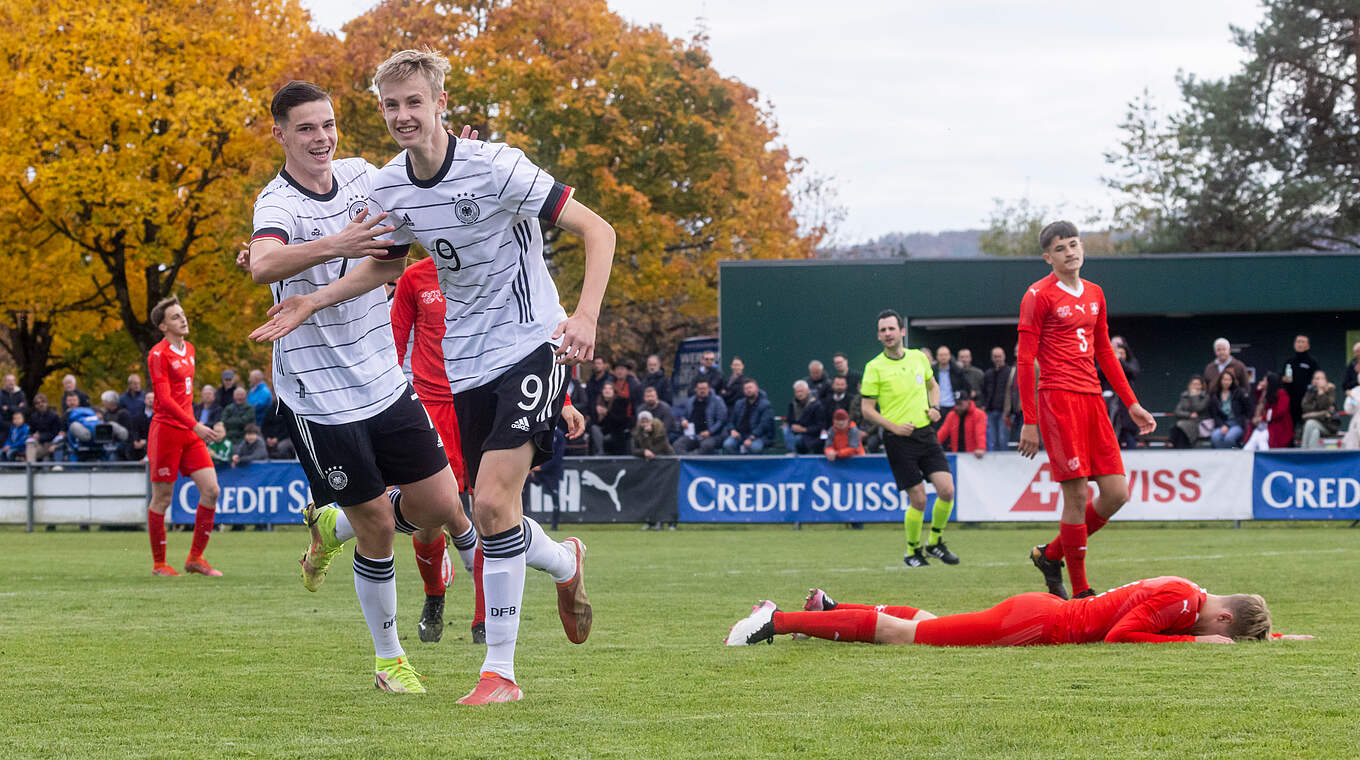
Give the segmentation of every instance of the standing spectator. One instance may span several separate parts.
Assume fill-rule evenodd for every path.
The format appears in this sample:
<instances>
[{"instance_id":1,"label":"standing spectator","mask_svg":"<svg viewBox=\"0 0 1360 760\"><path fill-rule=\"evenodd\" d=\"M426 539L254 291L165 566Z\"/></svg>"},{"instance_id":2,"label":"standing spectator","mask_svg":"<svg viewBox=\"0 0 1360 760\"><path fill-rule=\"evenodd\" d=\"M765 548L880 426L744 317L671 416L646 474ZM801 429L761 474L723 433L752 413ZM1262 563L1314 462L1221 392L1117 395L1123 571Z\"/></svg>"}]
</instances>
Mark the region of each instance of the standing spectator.
<instances>
[{"instance_id":1,"label":"standing spectator","mask_svg":"<svg viewBox=\"0 0 1360 760\"><path fill-rule=\"evenodd\" d=\"M1211 399L1205 391L1202 377L1193 376L1188 381L1187 390L1182 393L1174 412L1177 421L1169 435L1169 443L1174 448L1182 449L1193 447L1200 437L1203 424L1207 421L1212 425L1210 410Z\"/></svg>"},{"instance_id":2,"label":"standing spectator","mask_svg":"<svg viewBox=\"0 0 1360 760\"><path fill-rule=\"evenodd\" d=\"M1242 361L1232 356L1230 342L1225 338L1218 338L1213 343L1214 359L1207 364L1203 373L1205 387L1211 392L1218 387L1218 376L1226 371L1235 374L1235 387L1245 389L1250 388L1247 368Z\"/></svg>"},{"instance_id":3,"label":"standing spectator","mask_svg":"<svg viewBox=\"0 0 1360 760\"><path fill-rule=\"evenodd\" d=\"M643 402L638 414L640 418L642 410L648 412L662 424L663 429L671 440L677 432L676 420L670 405L659 398L657 389L652 386L645 386L643 392Z\"/></svg>"},{"instance_id":4,"label":"standing spectator","mask_svg":"<svg viewBox=\"0 0 1360 760\"><path fill-rule=\"evenodd\" d=\"M148 391L141 396L142 406L142 411L135 415L129 414L128 422L129 438L126 454L127 461L142 461L147 459L150 426L153 410L154 392Z\"/></svg>"},{"instance_id":5,"label":"standing spectator","mask_svg":"<svg viewBox=\"0 0 1360 760\"><path fill-rule=\"evenodd\" d=\"M585 383L585 408L593 409L596 401L599 397L602 386L607 382L612 382L607 360L598 355L593 358L591 375L587 379Z\"/></svg>"},{"instance_id":6,"label":"standing spectator","mask_svg":"<svg viewBox=\"0 0 1360 760\"><path fill-rule=\"evenodd\" d=\"M263 422L260 426L262 438L264 438L270 460L283 460L296 459L296 451L289 434L287 420L280 411L277 404L273 404L268 408Z\"/></svg>"},{"instance_id":7,"label":"standing spectator","mask_svg":"<svg viewBox=\"0 0 1360 760\"><path fill-rule=\"evenodd\" d=\"M1217 387L1211 395L1209 409L1214 427L1211 437L1211 445L1216 449L1237 447L1242 443L1245 432L1253 414L1253 406L1245 387L1237 386L1235 372L1225 371L1219 375Z\"/></svg>"},{"instance_id":8,"label":"standing spectator","mask_svg":"<svg viewBox=\"0 0 1360 760\"><path fill-rule=\"evenodd\" d=\"M643 393L642 384L634 375L635 364L630 360L624 359L615 362L613 369L615 390L615 395L627 402L630 422L635 418L641 406Z\"/></svg>"},{"instance_id":9,"label":"standing spectator","mask_svg":"<svg viewBox=\"0 0 1360 760\"><path fill-rule=\"evenodd\" d=\"M221 419L223 407L216 403L217 391L214 386L207 384L202 387L200 393L201 402L193 407L193 411L196 421L209 427L213 426Z\"/></svg>"},{"instance_id":10,"label":"standing spectator","mask_svg":"<svg viewBox=\"0 0 1360 760\"><path fill-rule=\"evenodd\" d=\"M953 410L943 417L937 435L941 445L946 451L962 452L971 451L976 458L982 458L986 450L987 428L987 418L985 413L974 404L970 393L966 392L958 400Z\"/></svg>"},{"instance_id":11,"label":"standing spectator","mask_svg":"<svg viewBox=\"0 0 1360 760\"><path fill-rule=\"evenodd\" d=\"M71 374L66 374L62 379L63 408L66 408L64 399L66 395L73 393L76 394L78 401L77 407L90 407L90 399L89 395L79 388L77 378Z\"/></svg>"},{"instance_id":12,"label":"standing spectator","mask_svg":"<svg viewBox=\"0 0 1360 760\"><path fill-rule=\"evenodd\" d=\"M217 396L217 402L218 406L225 408L233 403L235 396L234 391L241 387L237 379L234 369L229 368L222 370L221 375L222 384ZM240 440L239 436L236 440Z\"/></svg>"},{"instance_id":13,"label":"standing spectator","mask_svg":"<svg viewBox=\"0 0 1360 760\"><path fill-rule=\"evenodd\" d=\"M39 393L34 396L32 413L29 417L30 436L26 449L26 458L29 463L51 459L59 459L65 437L61 419L57 412L49 407L49 403L45 394Z\"/></svg>"},{"instance_id":14,"label":"standing spectator","mask_svg":"<svg viewBox=\"0 0 1360 760\"><path fill-rule=\"evenodd\" d=\"M815 399L819 400L829 394L831 387L830 377L825 373L823 364L818 360L812 360L808 366L808 376L803 379Z\"/></svg>"},{"instance_id":15,"label":"standing spectator","mask_svg":"<svg viewBox=\"0 0 1360 760\"><path fill-rule=\"evenodd\" d=\"M1303 426L1300 448L1315 449L1322 448L1321 437L1335 435L1339 430L1339 420L1337 415L1334 384L1329 382L1324 371L1319 369L1313 373L1312 381L1301 403Z\"/></svg>"},{"instance_id":16,"label":"standing spectator","mask_svg":"<svg viewBox=\"0 0 1360 760\"><path fill-rule=\"evenodd\" d=\"M273 401L273 394L265 379L265 375L261 369L255 369L250 371L249 380L250 386L247 397L247 401L255 410L257 425L261 424L267 412Z\"/></svg>"},{"instance_id":17,"label":"standing spectator","mask_svg":"<svg viewBox=\"0 0 1360 760\"><path fill-rule=\"evenodd\" d=\"M940 389L939 408L942 415L952 409L961 393L968 387L967 381L957 363L953 361L951 349L947 346L941 345L936 350L934 366L935 377Z\"/></svg>"},{"instance_id":18,"label":"standing spectator","mask_svg":"<svg viewBox=\"0 0 1360 760\"><path fill-rule=\"evenodd\" d=\"M1301 425L1302 416L1301 403L1313 378L1313 374L1321 365L1310 352L1310 341L1308 336L1300 334L1294 340L1294 356L1285 363L1281 373L1281 382L1288 396L1291 420L1296 421ZM1272 442L1272 448L1276 447Z\"/></svg>"},{"instance_id":19,"label":"standing spectator","mask_svg":"<svg viewBox=\"0 0 1360 760\"><path fill-rule=\"evenodd\" d=\"M678 453L685 454L695 450L705 455L714 453L722 443L723 428L728 415L727 407L722 397L712 392L707 380L701 380L693 386L693 393L689 398L678 422L682 435L675 441L675 447Z\"/></svg>"},{"instance_id":20,"label":"standing spectator","mask_svg":"<svg viewBox=\"0 0 1360 760\"><path fill-rule=\"evenodd\" d=\"M983 370L973 365L971 350L967 348L961 348L958 353L958 365L972 393L972 398L975 402L980 391L984 374Z\"/></svg>"},{"instance_id":21,"label":"standing spectator","mask_svg":"<svg viewBox=\"0 0 1360 760\"><path fill-rule=\"evenodd\" d=\"M590 420L589 433L595 454L626 456L629 452L629 440L632 424L627 401L617 396L614 381L607 381L600 387L600 393L595 402L593 416Z\"/></svg>"},{"instance_id":22,"label":"standing spectator","mask_svg":"<svg viewBox=\"0 0 1360 760\"><path fill-rule=\"evenodd\" d=\"M785 446L789 453L806 454L817 452L822 449L821 436L825 423L825 419L820 402L812 393L809 385L804 379L794 382L794 398L789 404L783 431Z\"/></svg>"},{"instance_id":23,"label":"standing spectator","mask_svg":"<svg viewBox=\"0 0 1360 760\"><path fill-rule=\"evenodd\" d=\"M1133 420L1128 408L1115 392L1102 372L1097 368L1116 440L1121 448L1132 448L1138 445L1138 426ZM1112 337L1111 342L1117 359L1121 366L1130 387L1132 387L1139 373L1139 365L1126 342L1115 343Z\"/></svg>"},{"instance_id":24,"label":"standing spectator","mask_svg":"<svg viewBox=\"0 0 1360 760\"><path fill-rule=\"evenodd\" d=\"M851 419L849 412L843 409L837 409L832 416L832 424L828 431L824 453L829 461L848 459L865 453L860 431ZM844 375L835 378L844 380Z\"/></svg>"},{"instance_id":25,"label":"standing spectator","mask_svg":"<svg viewBox=\"0 0 1360 760\"><path fill-rule=\"evenodd\" d=\"M638 415L637 424L632 433L632 454L649 460L659 455L667 456L675 453L674 448L668 439L666 431L661 420L653 416L650 412L643 410Z\"/></svg>"},{"instance_id":26,"label":"standing spectator","mask_svg":"<svg viewBox=\"0 0 1360 760\"><path fill-rule=\"evenodd\" d=\"M697 368L690 384L692 391L695 384L701 380L705 380L709 383L711 391L720 396L725 395L726 385L722 373L716 366L716 355L712 350L701 352L700 364Z\"/></svg>"},{"instance_id":27,"label":"standing spectator","mask_svg":"<svg viewBox=\"0 0 1360 760\"><path fill-rule=\"evenodd\" d=\"M8 433L3 445L0 449L0 459L7 461L16 461L26 457L27 447L30 434L30 429L25 420L25 414L21 411L15 411L10 416Z\"/></svg>"},{"instance_id":28,"label":"standing spectator","mask_svg":"<svg viewBox=\"0 0 1360 760\"><path fill-rule=\"evenodd\" d=\"M731 375L726 379L726 390L722 395L726 406L730 409L744 394L744 383L749 378L744 372L744 362L739 356L734 356L730 364Z\"/></svg>"},{"instance_id":29,"label":"standing spectator","mask_svg":"<svg viewBox=\"0 0 1360 760\"><path fill-rule=\"evenodd\" d=\"M223 469L231 466L231 460L234 443L227 436L224 424L219 420L213 425L213 429L220 437L215 441L207 441L207 447L215 469Z\"/></svg>"},{"instance_id":30,"label":"standing spectator","mask_svg":"<svg viewBox=\"0 0 1360 760\"><path fill-rule=\"evenodd\" d=\"M247 393L246 388L236 385L233 392L233 401L222 410L221 420L224 424L229 438L234 442L241 442L244 438L244 427L248 424L254 424L255 418L255 409L247 403Z\"/></svg>"},{"instance_id":31,"label":"standing spectator","mask_svg":"<svg viewBox=\"0 0 1360 760\"><path fill-rule=\"evenodd\" d=\"M1360 342L1356 342L1352 347L1352 359L1346 366L1343 375L1343 393L1347 393L1352 389L1360 385Z\"/></svg>"},{"instance_id":32,"label":"standing spectator","mask_svg":"<svg viewBox=\"0 0 1360 760\"><path fill-rule=\"evenodd\" d=\"M673 403L673 391L671 382L665 373L658 355L652 354L646 358L646 375L642 380L643 387L655 388L659 399L669 405Z\"/></svg>"},{"instance_id":33,"label":"standing spectator","mask_svg":"<svg viewBox=\"0 0 1360 760\"><path fill-rule=\"evenodd\" d=\"M1265 378L1258 383L1259 400L1253 422L1256 428L1244 448L1252 450L1289 448L1293 442L1293 419L1290 412L1290 400L1288 394L1284 389L1281 375L1269 371Z\"/></svg>"},{"instance_id":34,"label":"standing spectator","mask_svg":"<svg viewBox=\"0 0 1360 760\"><path fill-rule=\"evenodd\" d=\"M833 356L833 382L836 377L845 377L847 385L847 391L858 397L862 378L860 374L852 371L845 353L838 351ZM853 413L850 421L854 421Z\"/></svg>"},{"instance_id":35,"label":"standing spectator","mask_svg":"<svg viewBox=\"0 0 1360 760\"><path fill-rule=\"evenodd\" d=\"M1356 385L1345 395L1343 408L1345 413L1352 416L1350 424L1341 444L1341 448L1347 450L1355 450L1360 449L1360 422L1356 421L1355 415L1360 414L1360 385Z\"/></svg>"},{"instance_id":36,"label":"standing spectator","mask_svg":"<svg viewBox=\"0 0 1360 760\"><path fill-rule=\"evenodd\" d=\"M121 458L125 458L127 454L127 443L129 439L129 433L130 417L127 411L119 405L120 399L119 394L112 390L106 390L101 395L101 407L97 410L103 423L111 424L114 440L118 442L117 447Z\"/></svg>"},{"instance_id":37,"label":"standing spectator","mask_svg":"<svg viewBox=\"0 0 1360 760\"><path fill-rule=\"evenodd\" d=\"M861 405L857 393L849 389L849 381L845 375L832 376L832 386L830 394L822 402L826 430L830 430L834 421L834 413L838 410L846 410L852 422L858 422L862 413Z\"/></svg>"},{"instance_id":38,"label":"standing spectator","mask_svg":"<svg viewBox=\"0 0 1360 760\"><path fill-rule=\"evenodd\" d=\"M130 417L136 417L143 414L145 405L145 395L142 388L142 378L136 373L127 376L127 389L119 398L120 407L127 410Z\"/></svg>"},{"instance_id":39,"label":"standing spectator","mask_svg":"<svg viewBox=\"0 0 1360 760\"><path fill-rule=\"evenodd\" d=\"M234 446L231 459L233 467L239 467L255 462L268 460L266 444L261 438L259 426L253 422L244 425L243 440Z\"/></svg>"},{"instance_id":40,"label":"standing spectator","mask_svg":"<svg viewBox=\"0 0 1360 760\"><path fill-rule=\"evenodd\" d=\"M989 451L1004 451L1008 449L1008 423L1005 416L1008 410L1007 398L1014 372L1013 368L1006 364L1006 355L1002 347L993 347L990 353L992 366L984 372L977 401L983 408L987 421L986 443Z\"/></svg>"},{"instance_id":41,"label":"standing spectator","mask_svg":"<svg viewBox=\"0 0 1360 760\"><path fill-rule=\"evenodd\" d=\"M2 387L0 387L0 436L4 435L10 423L13 414L17 412L24 413L26 417L30 411L25 393L17 385L17 377L13 374L5 374Z\"/></svg>"},{"instance_id":42,"label":"standing spectator","mask_svg":"<svg viewBox=\"0 0 1360 760\"><path fill-rule=\"evenodd\" d=\"M726 428L727 433L722 444L723 452L729 454L758 454L774 443L774 425L771 405L765 392L759 388L756 380L748 379L744 385L744 395L731 410Z\"/></svg>"},{"instance_id":43,"label":"standing spectator","mask_svg":"<svg viewBox=\"0 0 1360 760\"><path fill-rule=\"evenodd\" d=\"M1007 437L1008 447L1010 442L1017 442L1023 427L1023 412L1018 383L1019 370L1018 366L1019 344L1014 345L1013 353L1017 358L1017 364L1010 377L1006 394L1006 403L1003 415L1010 431ZM1037 360L1034 367L1037 376Z\"/></svg>"}]
</instances>

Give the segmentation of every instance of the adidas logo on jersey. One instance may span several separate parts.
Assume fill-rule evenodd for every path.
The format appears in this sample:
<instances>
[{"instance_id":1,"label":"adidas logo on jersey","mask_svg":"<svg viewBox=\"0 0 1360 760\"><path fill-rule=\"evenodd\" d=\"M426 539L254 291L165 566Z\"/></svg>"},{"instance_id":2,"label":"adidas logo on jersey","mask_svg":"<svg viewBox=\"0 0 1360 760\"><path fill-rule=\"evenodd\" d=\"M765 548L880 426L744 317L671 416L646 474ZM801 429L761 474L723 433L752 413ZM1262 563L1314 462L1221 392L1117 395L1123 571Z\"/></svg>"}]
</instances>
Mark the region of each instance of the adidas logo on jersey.
<instances>
[{"instance_id":1,"label":"adidas logo on jersey","mask_svg":"<svg viewBox=\"0 0 1360 760\"><path fill-rule=\"evenodd\" d=\"M528 432L530 428L527 417L522 417L510 425L513 428L524 432Z\"/></svg>"},{"instance_id":2,"label":"adidas logo on jersey","mask_svg":"<svg viewBox=\"0 0 1360 760\"><path fill-rule=\"evenodd\" d=\"M403 214L403 222L407 225L412 225L413 222L409 214Z\"/></svg>"}]
</instances>

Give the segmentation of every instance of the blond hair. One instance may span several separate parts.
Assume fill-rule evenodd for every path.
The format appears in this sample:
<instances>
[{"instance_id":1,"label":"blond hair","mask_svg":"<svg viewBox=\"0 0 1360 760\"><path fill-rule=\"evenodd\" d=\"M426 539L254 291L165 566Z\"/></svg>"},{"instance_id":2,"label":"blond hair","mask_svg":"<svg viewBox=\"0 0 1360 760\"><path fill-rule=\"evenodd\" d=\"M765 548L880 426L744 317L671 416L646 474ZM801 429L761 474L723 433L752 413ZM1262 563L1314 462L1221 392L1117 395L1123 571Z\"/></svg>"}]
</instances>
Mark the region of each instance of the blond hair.
<instances>
[{"instance_id":1,"label":"blond hair","mask_svg":"<svg viewBox=\"0 0 1360 760\"><path fill-rule=\"evenodd\" d=\"M398 52L379 65L373 81L375 87L381 90L385 84L403 81L417 75L422 76L430 87L432 95L436 96L444 90L445 75L453 68L447 58L431 49L427 48L421 51L409 49Z\"/></svg>"},{"instance_id":2,"label":"blond hair","mask_svg":"<svg viewBox=\"0 0 1360 760\"><path fill-rule=\"evenodd\" d=\"M1271 615L1263 598L1255 594L1235 594L1227 597L1225 607L1233 613L1233 620L1227 635L1235 640L1268 640L1272 627Z\"/></svg>"}]
</instances>

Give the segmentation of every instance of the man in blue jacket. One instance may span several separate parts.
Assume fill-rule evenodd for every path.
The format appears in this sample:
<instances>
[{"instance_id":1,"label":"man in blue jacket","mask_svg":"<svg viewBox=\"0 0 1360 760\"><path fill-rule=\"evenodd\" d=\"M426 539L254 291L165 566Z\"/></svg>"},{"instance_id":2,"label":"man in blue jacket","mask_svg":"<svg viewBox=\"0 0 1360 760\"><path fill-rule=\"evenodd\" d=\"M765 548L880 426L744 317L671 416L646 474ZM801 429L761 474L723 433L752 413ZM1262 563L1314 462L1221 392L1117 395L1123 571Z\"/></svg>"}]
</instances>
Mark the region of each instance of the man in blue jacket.
<instances>
[{"instance_id":1,"label":"man in blue jacket","mask_svg":"<svg viewBox=\"0 0 1360 760\"><path fill-rule=\"evenodd\" d=\"M732 408L726 428L727 432L722 445L725 454L759 454L768 446L772 445L775 431L772 410L766 394L760 390L755 380L747 379L744 386L744 395Z\"/></svg>"}]
</instances>

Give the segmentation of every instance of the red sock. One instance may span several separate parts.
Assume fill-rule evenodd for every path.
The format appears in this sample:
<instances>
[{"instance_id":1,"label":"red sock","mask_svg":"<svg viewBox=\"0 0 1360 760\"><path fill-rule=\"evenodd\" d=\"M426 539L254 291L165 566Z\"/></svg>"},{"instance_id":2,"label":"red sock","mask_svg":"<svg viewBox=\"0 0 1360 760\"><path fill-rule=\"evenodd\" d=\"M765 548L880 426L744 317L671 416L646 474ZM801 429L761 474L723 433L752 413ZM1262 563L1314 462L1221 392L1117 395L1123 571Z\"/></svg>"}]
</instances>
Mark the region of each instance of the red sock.
<instances>
[{"instance_id":1,"label":"red sock","mask_svg":"<svg viewBox=\"0 0 1360 760\"><path fill-rule=\"evenodd\" d=\"M482 582L484 558L480 539L475 550L475 555L473 572L474 588L474 603L475 607L473 624L485 624L485 600Z\"/></svg>"},{"instance_id":2,"label":"red sock","mask_svg":"<svg viewBox=\"0 0 1360 760\"><path fill-rule=\"evenodd\" d=\"M1090 588L1086 576L1084 564L1088 534L1086 524L1078 524L1060 523L1060 537L1063 548L1063 555L1065 559L1074 595Z\"/></svg>"},{"instance_id":3,"label":"red sock","mask_svg":"<svg viewBox=\"0 0 1360 760\"><path fill-rule=\"evenodd\" d=\"M776 611L773 615L773 624L776 634L801 633L811 636L836 641L873 642L878 614L873 608L844 610L838 609L828 611L800 612L784 612Z\"/></svg>"},{"instance_id":4,"label":"red sock","mask_svg":"<svg viewBox=\"0 0 1360 760\"><path fill-rule=\"evenodd\" d=\"M1088 538L1107 524L1108 520L1100 516L1096 511L1092 502L1088 501L1085 513L1085 522Z\"/></svg>"},{"instance_id":5,"label":"red sock","mask_svg":"<svg viewBox=\"0 0 1360 760\"><path fill-rule=\"evenodd\" d=\"M446 540L442 530L437 540L429 543L422 543L412 535L412 541L416 556L418 569L424 584L426 596L443 596L445 592L442 575L443 558L446 547Z\"/></svg>"},{"instance_id":6,"label":"red sock","mask_svg":"<svg viewBox=\"0 0 1360 760\"><path fill-rule=\"evenodd\" d=\"M147 513L148 529L153 560L153 564L165 564L166 541L165 515L148 509Z\"/></svg>"},{"instance_id":7,"label":"red sock","mask_svg":"<svg viewBox=\"0 0 1360 760\"><path fill-rule=\"evenodd\" d=\"M215 508L199 504L196 513L193 538L189 555L189 559L201 558L202 554L208 543L214 523L215 515Z\"/></svg>"},{"instance_id":8,"label":"red sock","mask_svg":"<svg viewBox=\"0 0 1360 760\"><path fill-rule=\"evenodd\" d=\"M867 605L847 603L837 603L834 609L835 611L846 610L873 610L899 619L910 620L919 612L918 608L902 605L893 606L887 605Z\"/></svg>"}]
</instances>

